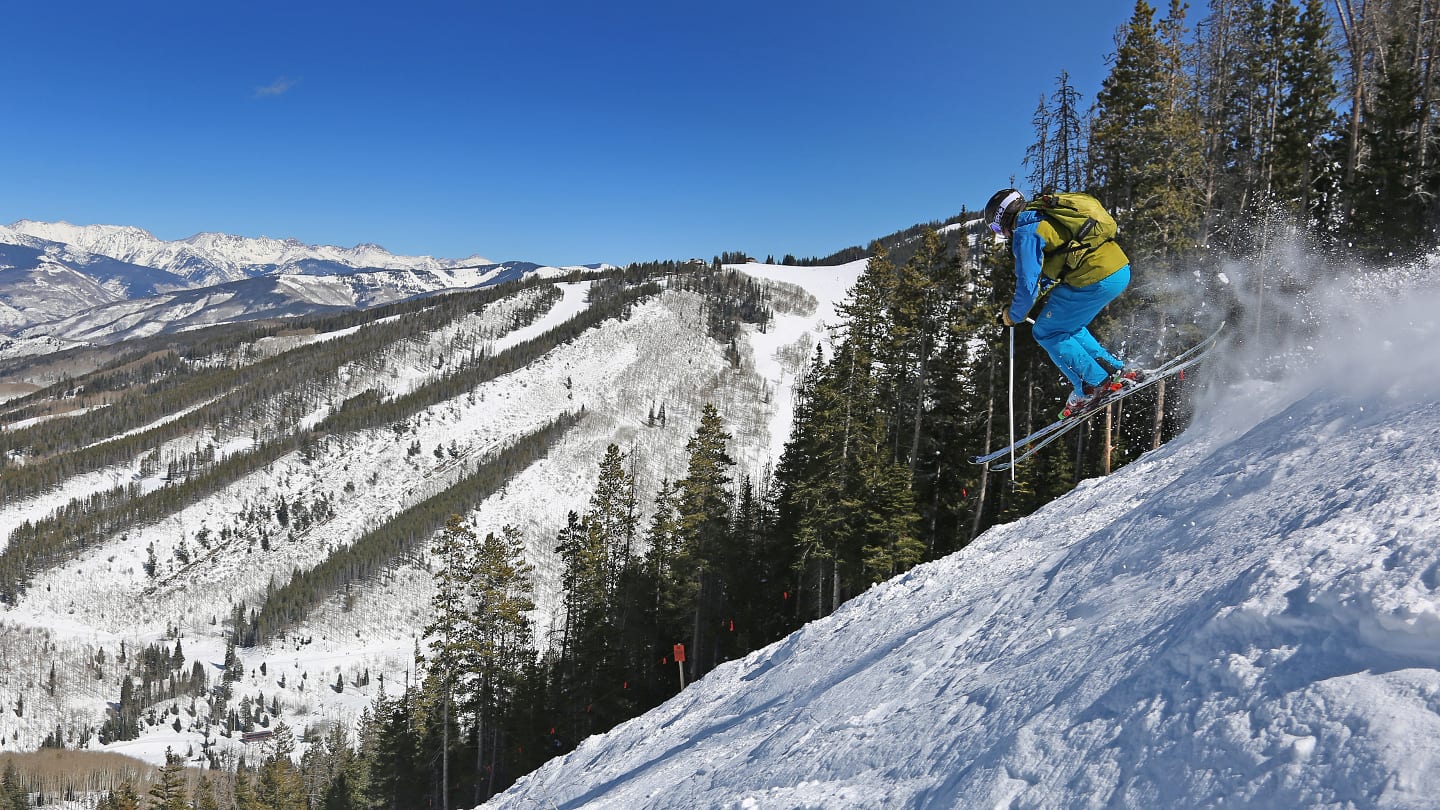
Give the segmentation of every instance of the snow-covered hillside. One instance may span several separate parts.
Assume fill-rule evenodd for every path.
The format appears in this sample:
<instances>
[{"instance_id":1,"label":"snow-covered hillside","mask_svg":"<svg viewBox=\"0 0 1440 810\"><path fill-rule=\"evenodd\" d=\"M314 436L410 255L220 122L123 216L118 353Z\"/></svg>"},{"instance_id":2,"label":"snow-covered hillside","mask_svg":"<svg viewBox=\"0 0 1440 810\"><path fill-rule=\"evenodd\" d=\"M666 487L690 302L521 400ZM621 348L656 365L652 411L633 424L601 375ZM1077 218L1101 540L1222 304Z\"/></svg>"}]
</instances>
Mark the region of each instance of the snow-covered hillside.
<instances>
[{"instance_id":1,"label":"snow-covered hillside","mask_svg":"<svg viewBox=\"0 0 1440 810\"><path fill-rule=\"evenodd\" d=\"M991 530L962 552L875 587L834 614L747 658L724 665L662 706L550 763L486 805L501 808L672 808L1435 807L1440 791L1440 378L1435 375L1440 327L1440 267L1433 261L1386 286L1372 279L1313 301L1326 336L1265 352L1288 358L1289 374L1264 380L1246 377L1253 360L1232 344L1196 423L1184 436L1103 480L1094 480L1026 519Z\"/></svg>"},{"instance_id":2,"label":"snow-covered hillside","mask_svg":"<svg viewBox=\"0 0 1440 810\"><path fill-rule=\"evenodd\" d=\"M287 274L267 276L143 297L98 303L100 298L81 296L77 300L93 302L73 313L15 331L20 340L56 337L83 343L108 344L169 332L183 331L221 324L371 308L405 299L465 287L477 287L517 279L532 271L500 265L435 276L408 270L355 272L338 275ZM558 268L547 268L552 276L563 274Z\"/></svg>"},{"instance_id":3,"label":"snow-covered hillside","mask_svg":"<svg viewBox=\"0 0 1440 810\"><path fill-rule=\"evenodd\" d=\"M272 582L282 584L393 515L452 484L481 460L552 418L584 408L586 415L544 458L525 469L470 515L481 534L512 524L522 529L537 576L535 624L543 641L556 614L559 592L555 537L570 509L583 511L594 489L599 461L610 442L632 456L643 500L650 501L663 479L676 480L685 471L685 448L706 402L716 404L732 436L738 474L757 477L773 464L788 433L790 387L833 321L834 306L865 266L861 262L840 267L807 269L747 266L746 271L775 277L774 318L764 334L746 329L736 368L708 332L701 295L675 290L644 300L626 318L606 320L523 367L386 428L332 435L305 454L292 453L153 524L116 535L37 576L16 605L0 612L0 705L24 704L24 712L0 711L0 750L31 750L58 727L70 735L99 724L119 693L118 667L92 664L152 643L183 644L187 670L197 661L216 678L225 656L229 614L239 603L257 607ZM234 698L281 709L266 721L282 720L298 730L352 722L383 686L394 696L414 673L415 640L426 623L433 586L425 555L417 553L384 575L322 605L295 631L262 647L239 651L246 671ZM512 315L542 297L545 286L533 286L431 331L410 335L378 356L340 369L319 410L303 419L311 426L360 390L402 395L453 371L471 352L493 355L560 325L590 307L589 283L557 283L559 294L535 322L515 329ZM163 460L212 445L220 458L251 451L256 443L254 426L237 425L189 434L121 465L74 476L57 489L13 501L0 509L0 549L11 531L68 503L128 481L149 492L165 486ZM204 717L187 716L177 731L168 716L148 726L140 739L106 747L162 763L167 746L198 760L204 744L232 763L241 751L239 740L201 732ZM271 358L320 341L348 340L373 325L320 334L293 334L264 339L240 353ZM269 506L281 500L295 508L326 504L328 516L299 529L277 525ZM666 424L650 425L647 415L663 404ZM52 662L57 670L57 689L44 689ZM157 561L153 578L143 570L151 553Z\"/></svg>"}]
</instances>

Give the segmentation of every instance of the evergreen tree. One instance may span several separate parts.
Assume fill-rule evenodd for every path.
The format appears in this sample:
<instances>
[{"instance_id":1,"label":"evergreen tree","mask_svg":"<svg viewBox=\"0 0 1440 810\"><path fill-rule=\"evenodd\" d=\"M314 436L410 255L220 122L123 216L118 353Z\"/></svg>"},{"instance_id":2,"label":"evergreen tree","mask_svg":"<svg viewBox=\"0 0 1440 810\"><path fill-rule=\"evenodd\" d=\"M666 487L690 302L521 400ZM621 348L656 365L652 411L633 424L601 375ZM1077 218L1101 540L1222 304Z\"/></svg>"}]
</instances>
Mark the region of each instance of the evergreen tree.
<instances>
[{"instance_id":1,"label":"evergreen tree","mask_svg":"<svg viewBox=\"0 0 1440 810\"><path fill-rule=\"evenodd\" d=\"M28 795L21 782L18 770L13 761L8 761L3 772L0 776L0 807L4 810L26 810L29 806Z\"/></svg>"},{"instance_id":2,"label":"evergreen tree","mask_svg":"<svg viewBox=\"0 0 1440 810\"><path fill-rule=\"evenodd\" d=\"M797 528L798 560L806 575L802 608L809 617L828 615L853 593L864 543L858 531L863 516L857 512L862 499L856 496L861 450L867 436L873 436L881 416L872 364L865 360L866 351L848 340L843 342L814 385L812 433L805 441L814 453L811 474L795 482L785 498L800 515Z\"/></svg>"},{"instance_id":3,"label":"evergreen tree","mask_svg":"<svg viewBox=\"0 0 1440 810\"><path fill-rule=\"evenodd\" d=\"M895 461L904 465L915 486L915 498L928 502L935 500L941 447L954 441L957 434L943 432L936 409L938 403L964 384L961 365L953 361L966 354L972 331L982 325L975 317L977 284L966 267L963 249L952 254L934 230L927 228L921 233L921 245L900 275L895 302L890 307L891 343L898 351L884 363L893 369L886 374L898 383L895 405L889 417L891 434L890 451Z\"/></svg>"},{"instance_id":4,"label":"evergreen tree","mask_svg":"<svg viewBox=\"0 0 1440 810\"><path fill-rule=\"evenodd\" d=\"M277 724L271 739L272 751L260 767L255 790L256 803L267 810L305 810L307 799L302 776L292 759L295 748L294 734L284 722Z\"/></svg>"},{"instance_id":5,"label":"evergreen tree","mask_svg":"<svg viewBox=\"0 0 1440 810\"><path fill-rule=\"evenodd\" d=\"M1196 242L1202 218L1203 188L1202 138L1192 74L1188 70L1184 3L1172 0L1166 20L1156 23L1155 9L1143 0L1138 0L1132 18L1121 34L1113 67L1098 96L1099 111L1092 138L1102 185L1101 198L1116 217L1132 258L1176 255L1190 250Z\"/></svg>"},{"instance_id":6,"label":"evergreen tree","mask_svg":"<svg viewBox=\"0 0 1440 810\"><path fill-rule=\"evenodd\" d=\"M148 792L150 801L147 806L150 810L187 810L188 804L186 793L183 759L167 748L165 752L165 763L159 770Z\"/></svg>"},{"instance_id":7,"label":"evergreen tree","mask_svg":"<svg viewBox=\"0 0 1440 810\"><path fill-rule=\"evenodd\" d=\"M1207 231L1233 251L1266 246L1277 216L1296 223L1323 217L1321 183L1328 171L1325 138L1332 125L1331 104L1335 98L1334 51L1330 46L1324 9L1320 0L1307 0L1302 11L1290 0L1218 0L1202 29L1206 34L1198 70L1206 130L1207 188Z\"/></svg>"},{"instance_id":8,"label":"evergreen tree","mask_svg":"<svg viewBox=\"0 0 1440 810\"><path fill-rule=\"evenodd\" d=\"M560 681L568 681L574 673L568 667L577 658L576 648L588 603L599 603L592 588L585 587L585 581L598 579L598 570L601 566L587 547L589 535L578 513L571 511L567 515L566 524L557 534L555 551L563 566L561 575L562 597L562 614L561 635L558 646L561 671L558 675Z\"/></svg>"},{"instance_id":9,"label":"evergreen tree","mask_svg":"<svg viewBox=\"0 0 1440 810\"><path fill-rule=\"evenodd\" d=\"M591 674L592 688L585 701L596 727L606 729L632 715L637 705L625 685L650 661L654 641L647 623L635 608L644 602L646 589L641 572L642 563L636 553L639 527L638 498L633 477L626 469L628 458L612 443L601 460L597 485L584 518L588 544L599 557L603 577L596 590L601 599L598 623L587 629L588 651L582 664Z\"/></svg>"},{"instance_id":10,"label":"evergreen tree","mask_svg":"<svg viewBox=\"0 0 1440 810\"><path fill-rule=\"evenodd\" d=\"M362 781L352 770L342 770L326 787L323 794L321 806L324 810L358 810L369 807Z\"/></svg>"},{"instance_id":11,"label":"evergreen tree","mask_svg":"<svg viewBox=\"0 0 1440 810\"><path fill-rule=\"evenodd\" d=\"M1218 131L1217 150L1210 159L1217 164L1221 183L1212 200L1218 232L1230 250L1244 250L1257 240L1256 229L1249 223L1254 214L1270 204L1269 186L1274 150L1276 112L1281 91L1279 81L1281 50L1263 0L1236 1L1218 3L1212 17L1229 37L1228 46L1211 57L1225 60L1214 68L1221 87L1218 110L1212 112L1211 125Z\"/></svg>"},{"instance_id":12,"label":"evergreen tree","mask_svg":"<svg viewBox=\"0 0 1440 810\"><path fill-rule=\"evenodd\" d=\"M1143 0L1137 0L1131 19L1118 35L1118 46L1111 71L1104 80L1097 98L1099 113L1092 137L1099 177L1103 185L1102 198L1118 218L1137 207L1145 193L1139 168L1147 162L1160 124L1160 47L1154 8ZM1121 228L1124 232L1126 223L1122 219Z\"/></svg>"},{"instance_id":13,"label":"evergreen tree","mask_svg":"<svg viewBox=\"0 0 1440 810\"><path fill-rule=\"evenodd\" d=\"M233 805L236 810L269 810L263 807L259 798L256 794L255 787L251 776L245 767L240 767L235 773L232 784Z\"/></svg>"},{"instance_id":14,"label":"evergreen tree","mask_svg":"<svg viewBox=\"0 0 1440 810\"><path fill-rule=\"evenodd\" d=\"M220 805L216 793L214 783L208 774L201 776L197 783L194 796L194 810L220 810Z\"/></svg>"},{"instance_id":15,"label":"evergreen tree","mask_svg":"<svg viewBox=\"0 0 1440 810\"><path fill-rule=\"evenodd\" d=\"M141 800L134 786L127 778L110 794L110 801L112 810L141 810Z\"/></svg>"},{"instance_id":16,"label":"evergreen tree","mask_svg":"<svg viewBox=\"0 0 1440 810\"><path fill-rule=\"evenodd\" d=\"M727 566L727 555L733 551L729 546L731 502L729 470L735 464L727 449L730 438L714 405L706 404L702 411L700 423L686 447L689 458L686 477L678 482L676 510L678 549L672 566L677 578L669 584L669 602L692 617L689 631L680 637L689 637L687 660L692 681L706 673L718 662L718 631L729 604L727 585L720 576Z\"/></svg>"},{"instance_id":17,"label":"evergreen tree","mask_svg":"<svg viewBox=\"0 0 1440 810\"><path fill-rule=\"evenodd\" d=\"M404 809L425 807L426 787L429 781L421 751L421 741L413 710L414 696L412 690L407 690L401 697L391 699L382 692L376 698L370 725L362 728L361 743L371 775L370 796L380 808Z\"/></svg>"},{"instance_id":18,"label":"evergreen tree","mask_svg":"<svg viewBox=\"0 0 1440 810\"><path fill-rule=\"evenodd\" d=\"M449 773L451 740L451 719L454 713L456 686L465 669L465 663L473 654L474 640L466 633L466 583L473 568L473 549L477 536L460 515L452 515L434 541L433 552L440 566L434 576L436 588L431 607L431 620L423 630L423 635L428 641L428 655L423 658L428 680L433 681L441 737L440 765L442 789L447 792L444 804L448 807Z\"/></svg>"},{"instance_id":19,"label":"evergreen tree","mask_svg":"<svg viewBox=\"0 0 1440 810\"><path fill-rule=\"evenodd\" d=\"M1334 71L1339 58L1330 43L1329 24L1322 0L1304 0L1303 10L1290 9L1291 0L1274 0L1279 38L1286 44L1281 50L1279 77L1282 90L1276 117L1273 182L1274 194L1291 216L1316 228L1321 224L1320 192L1319 185L1326 172L1325 137L1334 130L1335 120L1331 109L1338 92Z\"/></svg>"},{"instance_id":20,"label":"evergreen tree","mask_svg":"<svg viewBox=\"0 0 1440 810\"><path fill-rule=\"evenodd\" d=\"M871 582L883 581L918 564L924 556L925 547L916 534L916 518L910 474L906 467L894 462L883 444L882 424L877 420L869 423L870 435L861 437L857 447L856 482L845 505L858 525L855 531L860 545L860 566L863 570L863 577ZM855 582L857 591L867 583Z\"/></svg>"},{"instance_id":21,"label":"evergreen tree","mask_svg":"<svg viewBox=\"0 0 1440 810\"><path fill-rule=\"evenodd\" d=\"M775 470L776 530L780 535L793 538L798 535L798 520L801 512L789 497L802 482L814 473L816 450L812 443L817 431L813 427L815 388L824 374L826 363L823 347L817 343L808 368L797 376L793 385L791 430Z\"/></svg>"},{"instance_id":22,"label":"evergreen tree","mask_svg":"<svg viewBox=\"0 0 1440 810\"><path fill-rule=\"evenodd\" d=\"M1357 247L1374 257L1383 259L1412 258L1434 241L1426 223L1431 191L1421 164L1416 158L1424 118L1419 77L1406 59L1397 59L1386 67L1381 75L1373 105L1365 119L1361 132L1363 152L1367 157L1357 169L1355 187L1351 189L1352 217L1350 232ZM1390 49L1394 54L1404 53L1404 42L1398 35L1391 40Z\"/></svg>"},{"instance_id":23,"label":"evergreen tree","mask_svg":"<svg viewBox=\"0 0 1440 810\"><path fill-rule=\"evenodd\" d=\"M638 649L639 654L649 653L648 663L652 664L669 654L673 644L683 642L685 607L674 600L679 591L680 541L676 486L667 480L661 482L654 500L651 521L646 533L646 549L636 588L642 595L636 631L643 634L639 644L648 645L648 650ZM675 692L675 680L652 665L639 670L646 692L654 702Z\"/></svg>"},{"instance_id":24,"label":"evergreen tree","mask_svg":"<svg viewBox=\"0 0 1440 810\"><path fill-rule=\"evenodd\" d=\"M1235 153L1233 138L1234 99L1235 81L1231 71L1240 59L1242 38L1239 32L1242 18L1240 8L1247 0L1212 0L1209 4L1210 14L1201 22L1195 69L1197 101L1202 117L1204 132L1203 147L1206 167L1205 182L1205 214L1202 233L1213 240L1223 221L1219 210L1230 203L1227 188L1232 179L1223 166Z\"/></svg>"},{"instance_id":25,"label":"evergreen tree","mask_svg":"<svg viewBox=\"0 0 1440 810\"><path fill-rule=\"evenodd\" d=\"M1150 161L1141 177L1148 194L1141 202L1145 215L1138 220L1155 238L1141 237L1139 245L1149 244L1151 251L1165 257L1182 256L1192 251L1201 238L1200 227L1203 217L1203 138L1187 39L1186 4L1183 0L1171 0L1166 17L1158 26L1159 68L1163 77L1157 138Z\"/></svg>"},{"instance_id":26,"label":"evergreen tree","mask_svg":"<svg viewBox=\"0 0 1440 810\"><path fill-rule=\"evenodd\" d=\"M531 568L524 558L525 550L519 530L506 525L499 535L488 533L476 552L469 585L470 613L467 633L473 640L466 666L469 685L466 706L471 714L476 745L475 798L477 803L509 784L500 782L502 766L501 750L505 741L503 720L509 712L517 711L523 680L535 658L528 615L533 610Z\"/></svg>"},{"instance_id":27,"label":"evergreen tree","mask_svg":"<svg viewBox=\"0 0 1440 810\"><path fill-rule=\"evenodd\" d=\"M734 629L727 628L727 657L738 657L782 637L796 627L787 603L794 590L794 544L777 533L775 511L768 481L754 482L747 476L740 486L731 523L734 552L730 557L731 570L725 575L732 588Z\"/></svg>"},{"instance_id":28,"label":"evergreen tree","mask_svg":"<svg viewBox=\"0 0 1440 810\"><path fill-rule=\"evenodd\" d=\"M933 229L926 228L921 232L919 249L894 274L892 287L887 293L884 312L886 329L876 355L880 399L878 403L885 411L888 430L886 438L890 455L914 473L922 436L926 429L926 407L934 358L942 340L941 333L947 309L947 291L952 290L955 266L944 243Z\"/></svg>"},{"instance_id":29,"label":"evergreen tree","mask_svg":"<svg viewBox=\"0 0 1440 810\"><path fill-rule=\"evenodd\" d=\"M639 521L638 502L633 478L625 470L626 457L614 443L608 445L601 463L597 485L584 521L588 531L594 536L593 544L603 549L605 565L604 586L606 602L614 600L613 592L619 580L621 571L632 564Z\"/></svg>"},{"instance_id":30,"label":"evergreen tree","mask_svg":"<svg viewBox=\"0 0 1440 810\"><path fill-rule=\"evenodd\" d=\"M1377 31L1376 9L1386 4L1375 0L1335 0L1338 22L1343 34L1344 54L1347 65L1346 78L1348 102L1348 111L1344 120L1345 163L1341 186L1347 193L1356 187L1356 173L1362 161L1362 143L1361 126L1366 116L1373 90L1376 59L1380 37Z\"/></svg>"},{"instance_id":31,"label":"evergreen tree","mask_svg":"<svg viewBox=\"0 0 1440 810\"><path fill-rule=\"evenodd\" d=\"M839 525L840 472L829 465L836 446L830 440L831 396L833 388L826 381L829 367L818 344L810 368L797 383L794 394L795 408L791 435L785 446L776 472L777 500L776 516L778 533L793 540L796 549L794 563L797 577L796 620L826 615L825 585L831 580L835 557L831 529Z\"/></svg>"},{"instance_id":32,"label":"evergreen tree","mask_svg":"<svg viewBox=\"0 0 1440 810\"><path fill-rule=\"evenodd\" d=\"M887 318L887 300L897 288L897 270L882 247L876 243L875 252L839 310L845 319L843 338L832 359L811 385L812 396L810 425L813 435L806 440L812 451L812 475L798 482L787 497L802 513L797 532L800 564L808 567L815 616L826 615L847 598L858 577L862 541L857 530L860 517L853 511L857 464L863 436L873 435L873 422L885 418L876 360L892 337Z\"/></svg>"},{"instance_id":33,"label":"evergreen tree","mask_svg":"<svg viewBox=\"0 0 1440 810\"><path fill-rule=\"evenodd\" d=\"M843 336L829 364L817 353L810 371L797 387L795 425L777 471L776 527L795 542L794 564L800 577L797 607L801 616L823 616L876 579L912 566L922 558L926 543L919 537L913 483L920 472L933 484L937 463L921 454L934 440L932 416L937 387L946 380L936 369L958 310L969 307L971 290L959 263L932 229L920 229L917 250L899 269L880 245L840 308L844 317ZM957 367L938 369L952 375Z\"/></svg>"},{"instance_id":34,"label":"evergreen tree","mask_svg":"<svg viewBox=\"0 0 1440 810\"><path fill-rule=\"evenodd\" d=\"M563 565L563 615L562 636L556 668L556 685L561 695L561 710L568 722L567 734L575 739L581 739L597 731L593 709L599 678L598 670L606 669L611 649L607 617L608 563L603 535L590 529L580 516L570 511L565 526L558 536L557 552Z\"/></svg>"},{"instance_id":35,"label":"evergreen tree","mask_svg":"<svg viewBox=\"0 0 1440 810\"><path fill-rule=\"evenodd\" d=\"M313 753L312 765L304 769L308 777L314 771L319 788L320 800L322 810L367 810L370 804L366 796L368 785L368 765L357 751L351 746L348 732L344 726L338 724L317 744L312 746L306 757Z\"/></svg>"},{"instance_id":36,"label":"evergreen tree","mask_svg":"<svg viewBox=\"0 0 1440 810\"><path fill-rule=\"evenodd\" d=\"M975 536L987 471L969 463L968 457L991 443L995 346L995 317L1003 305L993 297L993 283L988 273L972 273L971 266L982 266L984 252L978 252L965 264L958 263L962 273L955 280L951 307L945 315L941 348L936 357L932 388L928 396L930 430L917 456L928 463L917 467L915 484L917 508L922 518L922 534L928 545L928 556L939 557L959 549Z\"/></svg>"}]
</instances>

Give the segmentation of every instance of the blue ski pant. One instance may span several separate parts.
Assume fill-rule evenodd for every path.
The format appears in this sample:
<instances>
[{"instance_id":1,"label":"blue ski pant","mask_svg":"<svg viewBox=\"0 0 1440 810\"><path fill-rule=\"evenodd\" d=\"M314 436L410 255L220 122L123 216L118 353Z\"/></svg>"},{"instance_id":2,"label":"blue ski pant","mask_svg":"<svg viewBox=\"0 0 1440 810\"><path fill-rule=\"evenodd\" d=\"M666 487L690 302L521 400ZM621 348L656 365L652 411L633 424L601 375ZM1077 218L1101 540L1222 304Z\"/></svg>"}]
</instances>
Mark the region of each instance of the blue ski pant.
<instances>
[{"instance_id":1,"label":"blue ski pant","mask_svg":"<svg viewBox=\"0 0 1440 810\"><path fill-rule=\"evenodd\" d=\"M1100 311L1127 288L1131 275L1131 266L1127 265L1108 277L1085 287L1074 287L1061 283L1051 290L1047 301L1036 320L1032 332L1035 339L1046 351L1077 392L1083 392L1085 385L1097 385L1105 381L1110 372L1100 364L1105 363L1113 369L1121 368L1124 364L1100 345L1087 328Z\"/></svg>"}]
</instances>

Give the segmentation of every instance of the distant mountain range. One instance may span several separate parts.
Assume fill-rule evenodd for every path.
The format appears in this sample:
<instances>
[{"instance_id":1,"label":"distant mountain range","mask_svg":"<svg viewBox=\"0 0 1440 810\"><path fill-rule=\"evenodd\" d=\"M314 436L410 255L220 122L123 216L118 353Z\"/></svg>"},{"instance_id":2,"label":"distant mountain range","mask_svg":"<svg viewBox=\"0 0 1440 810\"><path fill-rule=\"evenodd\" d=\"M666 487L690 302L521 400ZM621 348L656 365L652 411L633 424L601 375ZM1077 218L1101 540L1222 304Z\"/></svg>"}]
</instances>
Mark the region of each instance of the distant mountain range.
<instances>
[{"instance_id":1,"label":"distant mountain range","mask_svg":"<svg viewBox=\"0 0 1440 810\"><path fill-rule=\"evenodd\" d=\"M554 268L526 262L496 263L477 255L462 259L398 256L377 245L364 244L349 248L307 245L293 239L250 238L207 232L178 241L164 241L137 227L103 225L82 226L22 220L0 230L0 330L12 338L0 344L0 355L32 354L70 343L104 343L222 323L370 307L449 290L485 286L531 274L563 275L580 268Z\"/></svg>"}]
</instances>

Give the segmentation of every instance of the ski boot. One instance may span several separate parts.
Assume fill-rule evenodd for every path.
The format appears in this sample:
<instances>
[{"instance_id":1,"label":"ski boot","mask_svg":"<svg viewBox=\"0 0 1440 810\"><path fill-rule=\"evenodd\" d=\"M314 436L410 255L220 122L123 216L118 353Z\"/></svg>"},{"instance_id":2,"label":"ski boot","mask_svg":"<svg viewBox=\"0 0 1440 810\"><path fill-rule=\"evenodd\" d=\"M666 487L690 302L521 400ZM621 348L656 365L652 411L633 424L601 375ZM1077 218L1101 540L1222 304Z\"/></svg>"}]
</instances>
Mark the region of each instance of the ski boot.
<instances>
[{"instance_id":1,"label":"ski boot","mask_svg":"<svg viewBox=\"0 0 1440 810\"><path fill-rule=\"evenodd\" d=\"M1138 368L1122 368L1115 371L1104 381L1097 385L1086 384L1082 392L1072 392L1066 402L1060 413L1060 420L1084 413L1097 407L1114 394L1119 393L1127 387L1142 383L1146 377L1144 371Z\"/></svg>"},{"instance_id":2,"label":"ski boot","mask_svg":"<svg viewBox=\"0 0 1440 810\"><path fill-rule=\"evenodd\" d=\"M1090 410L1111 393L1109 380L1099 385L1085 385L1082 391L1072 391L1059 414L1061 420L1082 414Z\"/></svg>"}]
</instances>

